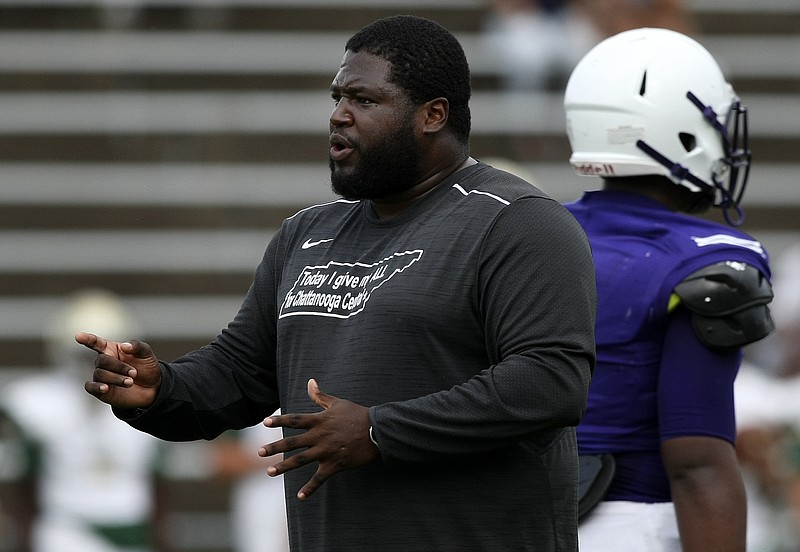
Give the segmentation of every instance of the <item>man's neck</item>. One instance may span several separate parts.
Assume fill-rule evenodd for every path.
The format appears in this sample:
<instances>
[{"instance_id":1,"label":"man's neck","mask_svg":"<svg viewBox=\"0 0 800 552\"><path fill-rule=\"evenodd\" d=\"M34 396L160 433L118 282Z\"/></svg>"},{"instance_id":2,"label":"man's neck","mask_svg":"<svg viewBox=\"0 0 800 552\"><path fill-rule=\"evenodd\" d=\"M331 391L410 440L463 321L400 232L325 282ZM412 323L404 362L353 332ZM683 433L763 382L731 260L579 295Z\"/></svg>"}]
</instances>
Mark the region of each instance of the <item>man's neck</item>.
<instances>
[{"instance_id":1,"label":"man's neck","mask_svg":"<svg viewBox=\"0 0 800 552\"><path fill-rule=\"evenodd\" d=\"M371 201L371 205L376 215L383 220L390 219L400 214L413 204L427 195L449 176L462 169L478 162L470 156L465 159L451 164L433 173L417 184L401 193L389 197Z\"/></svg>"}]
</instances>

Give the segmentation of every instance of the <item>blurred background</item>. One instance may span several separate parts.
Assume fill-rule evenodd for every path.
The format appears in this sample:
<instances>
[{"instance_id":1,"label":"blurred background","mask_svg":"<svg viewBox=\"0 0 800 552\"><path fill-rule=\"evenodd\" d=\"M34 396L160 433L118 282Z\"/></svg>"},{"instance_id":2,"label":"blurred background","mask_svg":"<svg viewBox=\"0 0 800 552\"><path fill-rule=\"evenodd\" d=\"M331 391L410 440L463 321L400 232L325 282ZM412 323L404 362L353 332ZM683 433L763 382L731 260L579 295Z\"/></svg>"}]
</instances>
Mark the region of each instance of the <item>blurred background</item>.
<instances>
[{"instance_id":1,"label":"blurred background","mask_svg":"<svg viewBox=\"0 0 800 552\"><path fill-rule=\"evenodd\" d=\"M327 162L329 84L338 67L347 37L380 16L407 13L433 18L453 31L464 45L474 76L472 155L520 173L562 202L577 198L583 189L600 183L571 173L562 104L563 86L574 63L602 37L636 26L666 26L693 35L709 48L748 107L754 163L745 202L747 219L742 229L760 238L775 259L792 256L800 231L800 8L799 0L338 0L0 0L0 388L5 416L0 425L0 552L34 550L30 539L42 510L42 442L28 422L45 412L48 419L71 419L62 409L83 407L59 402L50 372L69 359L52 356L53 344L74 324L77 300L89 294L97 308L126 314L125 329L136 328L165 361L207 342L234 316L267 243L282 219L305 206L331 198ZM136 446L157 449L150 480L141 474L155 537L149 547L127 543L125 550L239 552L231 512L235 469L220 470L219 450L207 443L157 444ZM757 393L749 427L778 432L758 435L754 451L769 451L768 458L752 459L754 497L763 495L764 521L753 551L796 551L800 489L795 511L787 491L800 468L800 448L796 436L800 415L759 417ZM792 378L779 342L772 340L750 355L756 373L771 378ZM798 263L783 262L788 289L799 289L790 278ZM147 461L130 451L115 469ZM88 429L85 443L108 430ZM107 528L119 523L108 519L97 522Z\"/></svg>"}]
</instances>

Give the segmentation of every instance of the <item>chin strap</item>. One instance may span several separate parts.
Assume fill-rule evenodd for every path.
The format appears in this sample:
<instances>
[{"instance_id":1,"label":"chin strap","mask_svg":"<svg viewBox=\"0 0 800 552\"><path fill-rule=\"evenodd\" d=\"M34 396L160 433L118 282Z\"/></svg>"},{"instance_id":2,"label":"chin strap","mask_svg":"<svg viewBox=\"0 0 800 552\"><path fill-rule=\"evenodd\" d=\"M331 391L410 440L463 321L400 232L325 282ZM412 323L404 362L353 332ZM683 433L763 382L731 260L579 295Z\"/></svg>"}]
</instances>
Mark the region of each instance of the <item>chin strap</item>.
<instances>
[{"instance_id":1,"label":"chin strap","mask_svg":"<svg viewBox=\"0 0 800 552\"><path fill-rule=\"evenodd\" d=\"M687 91L686 96L701 112L703 117L720 135L723 141L723 145L726 152L730 151L731 148L728 137L728 131L725 125L720 123L718 115L710 105L703 104L691 91Z\"/></svg>"},{"instance_id":2,"label":"chin strap","mask_svg":"<svg viewBox=\"0 0 800 552\"><path fill-rule=\"evenodd\" d=\"M731 199L730 194L722 187L718 186L717 188L721 191L723 198L719 206L722 210L723 216L726 222L731 226L738 227L744 222L745 217L743 208L741 206ZM735 219L731 218L731 212L733 211L737 214Z\"/></svg>"},{"instance_id":3,"label":"chin strap","mask_svg":"<svg viewBox=\"0 0 800 552\"><path fill-rule=\"evenodd\" d=\"M714 181L713 185L706 182L695 175L686 167L669 159L642 140L637 140L636 146L645 153L669 170L672 176L682 181L685 180L697 186L704 191L712 195L717 189L721 195L721 199L719 203L712 203L722 209L724 219L731 226L740 226L744 221L744 211L731 197L725 188ZM736 218L731 217L731 211L735 211Z\"/></svg>"},{"instance_id":4,"label":"chin strap","mask_svg":"<svg viewBox=\"0 0 800 552\"><path fill-rule=\"evenodd\" d=\"M694 184L705 191L711 191L717 187L707 183L696 176L686 167L676 162L674 162L656 150L642 140L637 140L636 146L669 170L671 175L681 180L685 180Z\"/></svg>"}]
</instances>

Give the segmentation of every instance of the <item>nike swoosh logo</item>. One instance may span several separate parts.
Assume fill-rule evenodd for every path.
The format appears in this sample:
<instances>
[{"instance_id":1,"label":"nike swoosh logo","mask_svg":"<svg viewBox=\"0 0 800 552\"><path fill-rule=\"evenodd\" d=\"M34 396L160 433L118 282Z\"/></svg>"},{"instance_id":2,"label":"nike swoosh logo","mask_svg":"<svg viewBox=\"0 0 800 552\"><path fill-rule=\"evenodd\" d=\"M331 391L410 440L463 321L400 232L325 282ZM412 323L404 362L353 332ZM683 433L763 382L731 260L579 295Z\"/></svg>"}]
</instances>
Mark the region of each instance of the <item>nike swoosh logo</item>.
<instances>
[{"instance_id":1,"label":"nike swoosh logo","mask_svg":"<svg viewBox=\"0 0 800 552\"><path fill-rule=\"evenodd\" d=\"M333 238L329 239L325 239L319 240L314 241L310 239L303 243L301 247L303 250L311 248L321 244L324 243L333 241Z\"/></svg>"}]
</instances>

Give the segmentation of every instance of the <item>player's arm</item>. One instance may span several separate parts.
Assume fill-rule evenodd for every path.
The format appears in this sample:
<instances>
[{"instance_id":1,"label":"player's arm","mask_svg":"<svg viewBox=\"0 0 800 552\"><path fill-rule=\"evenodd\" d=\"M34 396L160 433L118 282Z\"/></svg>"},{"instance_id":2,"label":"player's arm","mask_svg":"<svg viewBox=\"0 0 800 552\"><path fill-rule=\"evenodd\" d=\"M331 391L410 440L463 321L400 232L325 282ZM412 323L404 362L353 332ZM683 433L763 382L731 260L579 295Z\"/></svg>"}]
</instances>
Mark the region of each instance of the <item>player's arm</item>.
<instances>
[{"instance_id":1,"label":"player's arm","mask_svg":"<svg viewBox=\"0 0 800 552\"><path fill-rule=\"evenodd\" d=\"M733 387L741 357L740 349L714 350L703 344L697 336L692 324L692 315L686 308L678 308L671 315L665 338L658 393L659 425L662 437L661 456L668 477L683 550L687 552L714 550L745 552L746 499L733 444L735 439L735 418Z\"/></svg>"},{"instance_id":2,"label":"player's arm","mask_svg":"<svg viewBox=\"0 0 800 552\"><path fill-rule=\"evenodd\" d=\"M661 450L662 458L669 477L673 502L676 513L683 552L698 552L712 550L724 550L730 552L744 552L746 547L746 496L734 448L730 442L716 437L702 436L686 436L667 440L662 443Z\"/></svg>"},{"instance_id":3,"label":"player's arm","mask_svg":"<svg viewBox=\"0 0 800 552\"><path fill-rule=\"evenodd\" d=\"M707 266L691 274L677 286L665 339L659 385L659 417L662 434L661 455L669 479L683 550L687 552L706 550L745 551L746 498L733 443L735 439L735 419L733 397L733 386L740 362L742 346L762 338L773 329L768 307L772 294L768 280L754 267L740 262L724 262Z\"/></svg>"}]
</instances>

